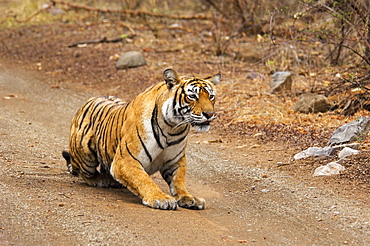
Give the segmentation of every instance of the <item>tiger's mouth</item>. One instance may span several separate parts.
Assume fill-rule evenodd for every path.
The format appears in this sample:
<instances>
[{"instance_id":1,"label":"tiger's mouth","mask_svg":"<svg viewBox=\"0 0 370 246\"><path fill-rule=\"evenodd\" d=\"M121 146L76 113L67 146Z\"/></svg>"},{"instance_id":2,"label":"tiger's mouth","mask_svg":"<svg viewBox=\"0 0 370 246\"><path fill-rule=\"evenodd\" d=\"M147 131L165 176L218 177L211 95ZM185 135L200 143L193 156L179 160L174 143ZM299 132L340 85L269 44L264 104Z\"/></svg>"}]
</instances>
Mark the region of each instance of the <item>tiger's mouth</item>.
<instances>
[{"instance_id":1,"label":"tiger's mouth","mask_svg":"<svg viewBox=\"0 0 370 246\"><path fill-rule=\"evenodd\" d=\"M212 121L206 121L204 122L194 122L190 125L195 126L209 126L211 122Z\"/></svg>"},{"instance_id":2,"label":"tiger's mouth","mask_svg":"<svg viewBox=\"0 0 370 246\"><path fill-rule=\"evenodd\" d=\"M195 122L191 124L194 128L196 131L201 132L207 132L210 128L210 122L212 121L206 121L202 122Z\"/></svg>"}]
</instances>

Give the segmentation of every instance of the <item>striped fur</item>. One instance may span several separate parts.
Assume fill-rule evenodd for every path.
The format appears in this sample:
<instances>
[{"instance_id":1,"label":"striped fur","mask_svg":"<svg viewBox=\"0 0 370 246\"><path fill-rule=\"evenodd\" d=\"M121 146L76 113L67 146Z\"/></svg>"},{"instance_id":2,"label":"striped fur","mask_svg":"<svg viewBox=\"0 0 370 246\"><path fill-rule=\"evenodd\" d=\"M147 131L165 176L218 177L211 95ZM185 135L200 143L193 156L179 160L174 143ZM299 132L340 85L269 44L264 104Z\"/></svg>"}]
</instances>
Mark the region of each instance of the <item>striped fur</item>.
<instances>
[{"instance_id":1,"label":"striped fur","mask_svg":"<svg viewBox=\"0 0 370 246\"><path fill-rule=\"evenodd\" d=\"M205 205L204 199L192 196L187 190L185 184L186 161L185 150L188 134L191 126L200 131L208 131L210 122L215 118L214 110L215 94L213 85L219 82L220 74L204 79L193 77L178 77L175 71L167 68L164 72L164 82L160 83L149 88L127 104L116 97L103 97L91 98L78 111L72 121L69 148L69 152L63 151L63 156L66 160L69 171L75 175L80 175L90 186L107 187L114 187L125 186L136 195L142 199L143 204L153 208L166 209L175 209L179 206L192 209L203 209ZM162 192L149 176L158 170L170 188L171 196Z\"/></svg>"}]
</instances>

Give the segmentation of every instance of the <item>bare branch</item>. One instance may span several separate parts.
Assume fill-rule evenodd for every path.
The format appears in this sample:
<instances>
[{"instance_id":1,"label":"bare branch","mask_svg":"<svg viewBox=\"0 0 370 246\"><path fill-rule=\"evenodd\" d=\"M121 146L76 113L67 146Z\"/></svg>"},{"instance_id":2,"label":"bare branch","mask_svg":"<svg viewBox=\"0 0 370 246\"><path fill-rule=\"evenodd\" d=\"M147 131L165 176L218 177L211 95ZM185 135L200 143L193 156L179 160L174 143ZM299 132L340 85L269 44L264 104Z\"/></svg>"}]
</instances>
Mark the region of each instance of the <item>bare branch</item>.
<instances>
[{"instance_id":1,"label":"bare branch","mask_svg":"<svg viewBox=\"0 0 370 246\"><path fill-rule=\"evenodd\" d=\"M126 9L127 10L125 10L104 9L75 4L60 0L52 0L53 5L54 4L59 4L64 5L70 8L76 9L80 9L88 11L104 13L112 13L129 14L138 16L142 15L147 16L158 18L178 19L189 20L195 19L202 20L208 20L212 19L211 17L204 15L181 16L175 15L160 14L146 11L138 11Z\"/></svg>"}]
</instances>

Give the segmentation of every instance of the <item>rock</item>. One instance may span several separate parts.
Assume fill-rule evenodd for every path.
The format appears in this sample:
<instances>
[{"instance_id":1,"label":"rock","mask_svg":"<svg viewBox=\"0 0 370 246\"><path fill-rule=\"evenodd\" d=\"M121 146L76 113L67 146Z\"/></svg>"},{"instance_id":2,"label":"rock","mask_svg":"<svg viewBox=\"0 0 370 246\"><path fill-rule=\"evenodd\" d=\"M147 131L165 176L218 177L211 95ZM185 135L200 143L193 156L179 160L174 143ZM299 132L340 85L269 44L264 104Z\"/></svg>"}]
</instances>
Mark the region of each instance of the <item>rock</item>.
<instances>
[{"instance_id":1,"label":"rock","mask_svg":"<svg viewBox=\"0 0 370 246\"><path fill-rule=\"evenodd\" d=\"M295 160L297 160L305 158L312 156L316 157L321 156L329 157L330 156L334 155L336 151L336 149L329 146L327 146L323 148L317 147L310 147L307 149L301 152L296 154L294 157Z\"/></svg>"},{"instance_id":2,"label":"rock","mask_svg":"<svg viewBox=\"0 0 370 246\"><path fill-rule=\"evenodd\" d=\"M290 72L275 72L271 77L270 83L271 93L278 93L284 91L290 91L292 86L292 76Z\"/></svg>"},{"instance_id":3,"label":"rock","mask_svg":"<svg viewBox=\"0 0 370 246\"><path fill-rule=\"evenodd\" d=\"M370 116L359 116L357 119L349 123L347 123L343 125L336 130L334 132L328 143L328 145L332 145L331 146L345 143L354 142L362 142L365 140L370 129Z\"/></svg>"},{"instance_id":4,"label":"rock","mask_svg":"<svg viewBox=\"0 0 370 246\"><path fill-rule=\"evenodd\" d=\"M340 171L342 171L346 169L340 164L336 162L331 162L327 164L327 165L316 168L314 173L313 176L330 175L340 174Z\"/></svg>"},{"instance_id":5,"label":"rock","mask_svg":"<svg viewBox=\"0 0 370 246\"><path fill-rule=\"evenodd\" d=\"M347 147L343 148L338 154L338 157L341 159L349 156L358 154L362 151L358 150L357 150Z\"/></svg>"},{"instance_id":6,"label":"rock","mask_svg":"<svg viewBox=\"0 0 370 246\"><path fill-rule=\"evenodd\" d=\"M306 114L311 113L325 112L329 110L331 106L327 98L323 95L312 93L305 93L301 95L300 94L298 102L295 104L294 109L295 112L306 113Z\"/></svg>"},{"instance_id":7,"label":"rock","mask_svg":"<svg viewBox=\"0 0 370 246\"><path fill-rule=\"evenodd\" d=\"M140 52L134 51L129 51L131 52L126 52L121 54L116 64L116 68L117 70L124 69L133 68L146 65L147 64L143 56Z\"/></svg>"},{"instance_id":8,"label":"rock","mask_svg":"<svg viewBox=\"0 0 370 246\"><path fill-rule=\"evenodd\" d=\"M321 149L316 151L314 155L315 157L322 156L329 157L335 155L335 154L337 151L336 149L330 146L325 146L325 147Z\"/></svg>"},{"instance_id":9,"label":"rock","mask_svg":"<svg viewBox=\"0 0 370 246\"><path fill-rule=\"evenodd\" d=\"M295 156L294 154L294 159L297 160L305 158L307 158L314 155L314 153L317 153L315 152L321 149L320 147L309 147L309 148L296 154Z\"/></svg>"}]
</instances>

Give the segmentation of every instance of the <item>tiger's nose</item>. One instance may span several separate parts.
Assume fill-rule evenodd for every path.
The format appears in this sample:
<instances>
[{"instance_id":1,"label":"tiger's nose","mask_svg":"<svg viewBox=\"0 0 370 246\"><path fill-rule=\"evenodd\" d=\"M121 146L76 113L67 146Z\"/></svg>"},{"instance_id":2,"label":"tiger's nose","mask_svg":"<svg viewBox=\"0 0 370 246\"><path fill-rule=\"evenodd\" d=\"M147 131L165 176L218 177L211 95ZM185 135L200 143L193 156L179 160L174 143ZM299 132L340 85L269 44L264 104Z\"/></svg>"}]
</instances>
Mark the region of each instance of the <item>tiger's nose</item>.
<instances>
[{"instance_id":1,"label":"tiger's nose","mask_svg":"<svg viewBox=\"0 0 370 246\"><path fill-rule=\"evenodd\" d=\"M214 116L214 112L204 112L202 113L204 117L205 116L208 120L209 119Z\"/></svg>"}]
</instances>

